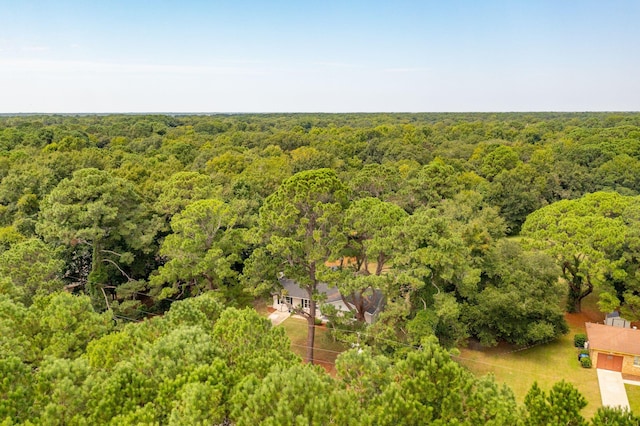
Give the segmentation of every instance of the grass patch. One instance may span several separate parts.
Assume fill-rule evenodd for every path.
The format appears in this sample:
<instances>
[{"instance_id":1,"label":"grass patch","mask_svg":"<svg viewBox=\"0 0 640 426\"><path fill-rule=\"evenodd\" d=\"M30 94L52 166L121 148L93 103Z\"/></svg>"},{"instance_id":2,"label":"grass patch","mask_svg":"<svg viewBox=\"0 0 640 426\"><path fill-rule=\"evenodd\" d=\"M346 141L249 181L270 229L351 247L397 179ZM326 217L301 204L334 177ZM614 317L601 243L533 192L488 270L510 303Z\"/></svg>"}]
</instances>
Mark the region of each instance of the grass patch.
<instances>
[{"instance_id":1,"label":"grass patch","mask_svg":"<svg viewBox=\"0 0 640 426\"><path fill-rule=\"evenodd\" d=\"M335 373L335 360L339 354L347 349L346 346L333 340L328 330L324 327L316 327L314 354L315 361L330 373ZM283 322L280 326L284 327L292 345L291 350L303 358L306 356L307 334L307 324L306 320L294 317L290 317Z\"/></svg>"},{"instance_id":2,"label":"grass patch","mask_svg":"<svg viewBox=\"0 0 640 426\"><path fill-rule=\"evenodd\" d=\"M504 383L513 390L519 403L523 403L526 394L536 380L541 388L548 390L557 382L564 380L574 385L588 401L587 407L581 412L585 418L590 419L596 411L602 405L597 376L595 368L586 369L582 368L577 358L578 349L574 347L573 336L577 333L585 333L584 321L597 319L599 315L597 311L593 312L592 308L595 304L596 297L590 297L583 305L584 313L568 315L569 333L553 342L514 352L515 348L508 345L500 345L494 348L486 348L477 350L464 348L460 350L460 357L455 359L461 364L477 375L493 374L498 383Z\"/></svg>"},{"instance_id":3,"label":"grass patch","mask_svg":"<svg viewBox=\"0 0 640 426\"><path fill-rule=\"evenodd\" d=\"M591 418L595 412L601 405L601 401L597 376L595 368L588 369L582 368L577 359L578 350L573 346L573 329L569 334L553 342L517 352L507 353L511 348L504 346L483 350L462 349L459 362L477 375L493 374L498 382L507 384L514 392L519 403L523 403L526 394L536 380L542 389L548 390L557 382L564 380L574 385L588 401L588 405L583 411L583 415L587 418Z\"/></svg>"},{"instance_id":4,"label":"grass patch","mask_svg":"<svg viewBox=\"0 0 640 426\"><path fill-rule=\"evenodd\" d=\"M625 387L630 406L631 411L636 415L640 415L640 386L636 385L625 384Z\"/></svg>"}]
</instances>

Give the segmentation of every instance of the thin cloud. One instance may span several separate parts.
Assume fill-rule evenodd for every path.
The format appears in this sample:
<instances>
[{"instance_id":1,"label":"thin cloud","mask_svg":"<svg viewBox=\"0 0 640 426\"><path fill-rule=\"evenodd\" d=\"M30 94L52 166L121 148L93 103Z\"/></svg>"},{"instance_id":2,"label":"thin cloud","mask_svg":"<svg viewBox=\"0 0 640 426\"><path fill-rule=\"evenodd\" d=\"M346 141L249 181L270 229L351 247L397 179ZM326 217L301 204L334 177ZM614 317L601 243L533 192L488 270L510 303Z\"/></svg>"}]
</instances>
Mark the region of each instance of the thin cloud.
<instances>
[{"instance_id":1,"label":"thin cloud","mask_svg":"<svg viewBox=\"0 0 640 426\"><path fill-rule=\"evenodd\" d=\"M340 62L324 61L319 61L315 62L310 63L315 66L320 66L328 68L335 68L342 69L349 68L347 69L359 68L359 66L355 64L349 63Z\"/></svg>"},{"instance_id":2,"label":"thin cloud","mask_svg":"<svg viewBox=\"0 0 640 426\"><path fill-rule=\"evenodd\" d=\"M388 73L409 73L426 72L430 70L428 68L416 67L395 67L393 68L386 68L382 69L383 72Z\"/></svg>"},{"instance_id":3,"label":"thin cloud","mask_svg":"<svg viewBox=\"0 0 640 426\"><path fill-rule=\"evenodd\" d=\"M48 46L36 45L26 45L28 46L23 46L22 45L21 50L27 52L39 52L48 51L49 47Z\"/></svg>"},{"instance_id":4,"label":"thin cloud","mask_svg":"<svg viewBox=\"0 0 640 426\"><path fill-rule=\"evenodd\" d=\"M69 73L70 72L80 73L84 72L99 73L147 74L208 75L257 75L264 74L266 70L260 68L250 67L208 66L175 65L155 64L115 63L106 62L65 60L12 59L0 59L1 67L23 72Z\"/></svg>"}]
</instances>

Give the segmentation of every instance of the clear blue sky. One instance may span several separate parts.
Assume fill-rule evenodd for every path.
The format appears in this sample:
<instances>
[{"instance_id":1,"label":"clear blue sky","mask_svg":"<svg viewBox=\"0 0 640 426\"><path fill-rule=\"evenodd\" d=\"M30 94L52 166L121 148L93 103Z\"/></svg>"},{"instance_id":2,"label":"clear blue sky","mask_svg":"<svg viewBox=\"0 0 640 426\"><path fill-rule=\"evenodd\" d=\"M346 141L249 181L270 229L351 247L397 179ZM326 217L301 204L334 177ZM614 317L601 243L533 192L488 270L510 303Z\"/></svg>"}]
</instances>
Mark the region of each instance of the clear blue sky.
<instances>
[{"instance_id":1,"label":"clear blue sky","mask_svg":"<svg viewBox=\"0 0 640 426\"><path fill-rule=\"evenodd\" d=\"M0 0L0 112L279 112L408 111L539 111L640 110L640 1L542 1L462 1L348 1L194 1Z\"/></svg>"}]
</instances>

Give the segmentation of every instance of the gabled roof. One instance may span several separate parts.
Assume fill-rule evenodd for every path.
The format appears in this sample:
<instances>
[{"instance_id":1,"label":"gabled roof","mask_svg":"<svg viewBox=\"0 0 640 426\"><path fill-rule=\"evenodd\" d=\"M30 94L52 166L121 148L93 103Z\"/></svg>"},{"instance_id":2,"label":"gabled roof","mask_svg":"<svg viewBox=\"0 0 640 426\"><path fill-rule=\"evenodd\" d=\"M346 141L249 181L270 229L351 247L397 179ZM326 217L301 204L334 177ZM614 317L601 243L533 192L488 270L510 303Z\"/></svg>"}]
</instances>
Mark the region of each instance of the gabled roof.
<instances>
[{"instance_id":1,"label":"gabled roof","mask_svg":"<svg viewBox=\"0 0 640 426\"><path fill-rule=\"evenodd\" d=\"M590 348L601 351L621 353L640 356L640 330L626 328L622 328L593 323L585 323Z\"/></svg>"},{"instance_id":2,"label":"gabled roof","mask_svg":"<svg viewBox=\"0 0 640 426\"><path fill-rule=\"evenodd\" d=\"M286 290L288 296L305 299L309 298L307 291L303 289L299 286L295 280L287 278L280 278L279 280L282 285L284 290ZM317 291L321 294L323 294L327 296L326 302L328 303L335 302L341 300L340 294L337 288L329 288L326 283L318 283L317 287Z\"/></svg>"},{"instance_id":3,"label":"gabled roof","mask_svg":"<svg viewBox=\"0 0 640 426\"><path fill-rule=\"evenodd\" d=\"M287 293L287 295L295 298L308 299L308 292L300 287L295 280L287 278L280 278L279 281ZM325 283L318 283L317 290L320 294L326 295L326 303L331 303L343 300L337 287L330 287ZM370 302L367 307L366 311L372 314L378 309L384 298L383 293L379 290L375 290L372 296L368 297ZM352 303L353 301L351 296L346 297L347 302Z\"/></svg>"}]
</instances>

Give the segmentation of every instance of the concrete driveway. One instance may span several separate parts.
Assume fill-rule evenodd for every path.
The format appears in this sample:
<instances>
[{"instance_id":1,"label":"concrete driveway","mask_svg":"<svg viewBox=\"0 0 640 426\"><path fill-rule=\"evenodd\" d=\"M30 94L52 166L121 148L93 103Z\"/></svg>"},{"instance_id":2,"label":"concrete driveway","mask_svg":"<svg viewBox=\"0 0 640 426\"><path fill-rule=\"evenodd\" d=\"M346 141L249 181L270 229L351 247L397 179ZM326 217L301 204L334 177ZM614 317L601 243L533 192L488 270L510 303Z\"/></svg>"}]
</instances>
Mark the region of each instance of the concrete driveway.
<instances>
[{"instance_id":1,"label":"concrete driveway","mask_svg":"<svg viewBox=\"0 0 640 426\"><path fill-rule=\"evenodd\" d=\"M603 406L609 406L613 407L618 406L629 409L629 403L621 373L613 371L601 369L597 369L598 380L600 388L601 397Z\"/></svg>"},{"instance_id":2,"label":"concrete driveway","mask_svg":"<svg viewBox=\"0 0 640 426\"><path fill-rule=\"evenodd\" d=\"M273 326L276 326L280 324L292 315L288 312L283 312L275 311L270 314L268 318L271 320Z\"/></svg>"}]
</instances>

